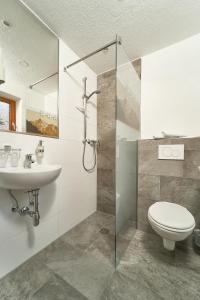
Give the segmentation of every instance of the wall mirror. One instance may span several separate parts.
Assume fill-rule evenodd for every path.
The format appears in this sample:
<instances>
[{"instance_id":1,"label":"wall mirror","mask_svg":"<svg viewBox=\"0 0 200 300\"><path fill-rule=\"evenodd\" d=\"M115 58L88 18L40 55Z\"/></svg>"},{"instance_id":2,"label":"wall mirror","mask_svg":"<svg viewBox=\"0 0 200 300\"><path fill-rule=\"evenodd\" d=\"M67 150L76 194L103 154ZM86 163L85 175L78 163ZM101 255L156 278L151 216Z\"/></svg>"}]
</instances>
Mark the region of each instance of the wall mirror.
<instances>
[{"instance_id":1,"label":"wall mirror","mask_svg":"<svg viewBox=\"0 0 200 300\"><path fill-rule=\"evenodd\" d=\"M53 137L58 137L58 64L58 51L59 43L57 37L36 17L19 1L13 0L0 0L0 96L0 131L18 132Z\"/></svg>"}]
</instances>

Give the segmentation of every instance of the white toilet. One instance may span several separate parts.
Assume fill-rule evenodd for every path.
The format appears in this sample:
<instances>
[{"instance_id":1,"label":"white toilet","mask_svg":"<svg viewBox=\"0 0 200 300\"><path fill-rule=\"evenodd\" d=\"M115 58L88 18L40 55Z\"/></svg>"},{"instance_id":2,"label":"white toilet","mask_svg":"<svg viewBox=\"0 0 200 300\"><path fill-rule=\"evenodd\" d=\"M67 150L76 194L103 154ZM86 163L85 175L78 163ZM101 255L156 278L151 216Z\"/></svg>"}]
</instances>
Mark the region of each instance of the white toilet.
<instances>
[{"instance_id":1,"label":"white toilet","mask_svg":"<svg viewBox=\"0 0 200 300\"><path fill-rule=\"evenodd\" d=\"M195 226L195 221L193 215L184 207L174 203L166 202L157 202L149 207L148 214L148 219L150 224L157 234L163 238L163 244L165 249L172 251L175 249L175 242L180 241L185 239L192 233Z\"/></svg>"}]
</instances>

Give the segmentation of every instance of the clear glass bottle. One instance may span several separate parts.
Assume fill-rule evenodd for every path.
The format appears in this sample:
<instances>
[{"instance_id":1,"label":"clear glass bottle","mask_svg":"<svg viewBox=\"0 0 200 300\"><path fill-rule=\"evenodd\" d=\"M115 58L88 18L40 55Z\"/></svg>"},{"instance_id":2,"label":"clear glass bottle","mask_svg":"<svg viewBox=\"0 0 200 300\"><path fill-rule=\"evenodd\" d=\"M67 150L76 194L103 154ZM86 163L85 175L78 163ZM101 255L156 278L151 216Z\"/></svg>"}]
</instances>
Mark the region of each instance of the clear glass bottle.
<instances>
[{"instance_id":1,"label":"clear glass bottle","mask_svg":"<svg viewBox=\"0 0 200 300\"><path fill-rule=\"evenodd\" d=\"M12 149L10 159L10 163L11 167L18 167L20 158L21 150L22 149Z\"/></svg>"},{"instance_id":2,"label":"clear glass bottle","mask_svg":"<svg viewBox=\"0 0 200 300\"><path fill-rule=\"evenodd\" d=\"M0 168L5 168L7 164L8 156L8 155L5 151L4 149L0 149Z\"/></svg>"}]
</instances>

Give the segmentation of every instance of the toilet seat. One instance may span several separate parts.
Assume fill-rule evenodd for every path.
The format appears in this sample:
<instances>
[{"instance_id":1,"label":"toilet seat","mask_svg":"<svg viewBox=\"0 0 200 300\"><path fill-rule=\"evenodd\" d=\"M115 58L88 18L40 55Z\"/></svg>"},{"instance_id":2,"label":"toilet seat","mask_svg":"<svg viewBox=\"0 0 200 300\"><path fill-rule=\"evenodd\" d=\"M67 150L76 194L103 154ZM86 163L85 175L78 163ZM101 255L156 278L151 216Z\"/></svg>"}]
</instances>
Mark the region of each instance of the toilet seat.
<instances>
[{"instance_id":1,"label":"toilet seat","mask_svg":"<svg viewBox=\"0 0 200 300\"><path fill-rule=\"evenodd\" d=\"M162 228L167 230L169 231L182 232L187 231L194 228L195 226L195 221L193 216L192 215L186 208L174 203L168 202L157 202L152 205L151 206L148 211L148 216L150 220Z\"/></svg>"},{"instance_id":2,"label":"toilet seat","mask_svg":"<svg viewBox=\"0 0 200 300\"><path fill-rule=\"evenodd\" d=\"M185 229L178 229L165 226L157 222L149 215L148 216L149 222L156 225L156 226L161 228L166 231L171 232L182 233L187 232L194 229L195 225L195 223L192 227Z\"/></svg>"}]
</instances>

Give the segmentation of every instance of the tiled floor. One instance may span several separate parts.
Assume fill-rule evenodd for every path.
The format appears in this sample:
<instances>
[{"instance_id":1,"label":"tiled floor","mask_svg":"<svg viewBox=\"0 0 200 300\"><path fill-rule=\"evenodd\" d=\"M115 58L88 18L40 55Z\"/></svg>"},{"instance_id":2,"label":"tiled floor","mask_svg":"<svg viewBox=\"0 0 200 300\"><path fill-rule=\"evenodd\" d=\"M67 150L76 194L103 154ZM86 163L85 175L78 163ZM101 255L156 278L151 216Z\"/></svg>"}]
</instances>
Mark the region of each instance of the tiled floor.
<instances>
[{"instance_id":1,"label":"tiled floor","mask_svg":"<svg viewBox=\"0 0 200 300\"><path fill-rule=\"evenodd\" d=\"M123 299L130 300L155 300L159 299L170 300L195 300L200 299L200 256L194 253L192 249L185 248L184 246L179 244L175 252L171 253L164 249L162 245L162 240L157 235L142 232L137 230L133 236L128 248L110 282L107 288L102 296L101 300L119 300Z\"/></svg>"},{"instance_id":2,"label":"tiled floor","mask_svg":"<svg viewBox=\"0 0 200 300\"><path fill-rule=\"evenodd\" d=\"M113 266L114 258L114 218L106 214L96 213L80 224L14 271L0 281L0 300L26 300L28 299L37 300L130 300L140 299L142 300L160 299L173 300L185 300L200 299L200 256L196 254L192 250L182 247L178 247L174 253L169 253L163 249L161 239L157 236L134 230L129 228L129 230L119 244L128 245L127 241L131 237L129 245L116 271Z\"/></svg>"}]
</instances>

